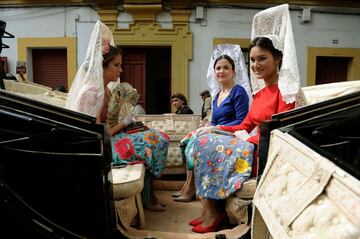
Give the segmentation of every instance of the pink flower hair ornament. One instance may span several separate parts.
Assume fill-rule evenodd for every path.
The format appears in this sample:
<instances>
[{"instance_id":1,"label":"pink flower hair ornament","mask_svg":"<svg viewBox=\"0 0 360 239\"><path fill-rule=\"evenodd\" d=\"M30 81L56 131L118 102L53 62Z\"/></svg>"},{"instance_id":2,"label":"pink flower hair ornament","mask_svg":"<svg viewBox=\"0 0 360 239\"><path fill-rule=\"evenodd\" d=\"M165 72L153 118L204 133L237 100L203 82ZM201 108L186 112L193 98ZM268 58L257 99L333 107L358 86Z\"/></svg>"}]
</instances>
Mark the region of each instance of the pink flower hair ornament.
<instances>
[{"instance_id":1,"label":"pink flower hair ornament","mask_svg":"<svg viewBox=\"0 0 360 239\"><path fill-rule=\"evenodd\" d=\"M108 53L109 53L110 47L110 43L108 39L102 39L102 54L104 55Z\"/></svg>"}]
</instances>

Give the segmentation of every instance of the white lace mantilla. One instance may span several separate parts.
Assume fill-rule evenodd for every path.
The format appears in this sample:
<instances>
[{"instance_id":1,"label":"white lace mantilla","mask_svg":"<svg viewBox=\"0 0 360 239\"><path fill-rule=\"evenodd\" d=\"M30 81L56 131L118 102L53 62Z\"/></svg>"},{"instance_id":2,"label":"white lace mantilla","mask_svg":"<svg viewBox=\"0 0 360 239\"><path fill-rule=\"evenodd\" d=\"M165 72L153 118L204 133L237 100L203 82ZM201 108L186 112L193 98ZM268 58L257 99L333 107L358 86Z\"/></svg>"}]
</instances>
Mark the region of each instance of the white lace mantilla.
<instances>
[{"instance_id":1,"label":"white lace mantilla","mask_svg":"<svg viewBox=\"0 0 360 239\"><path fill-rule=\"evenodd\" d=\"M287 103L291 103L295 101L300 87L300 79L297 61L295 45L294 41L291 21L288 4L285 4L266 9L256 14L253 19L251 39L258 37L266 37L271 40L275 48L283 53L282 63L280 68L278 85L284 101ZM251 81L253 94L260 90L264 87L264 82L257 79L251 71Z\"/></svg>"},{"instance_id":2,"label":"white lace mantilla","mask_svg":"<svg viewBox=\"0 0 360 239\"><path fill-rule=\"evenodd\" d=\"M114 45L112 33L110 29L106 25L99 21L97 21L95 25L92 33L87 51L85 60L79 68L69 91L65 106L67 108L75 111L80 112L96 117L99 113L103 104L104 94L103 69L102 65L103 57L102 50L104 41L113 45Z\"/></svg>"},{"instance_id":3,"label":"white lace mantilla","mask_svg":"<svg viewBox=\"0 0 360 239\"><path fill-rule=\"evenodd\" d=\"M221 45L217 45L213 50L208 68L207 75L207 83L211 90L210 93L213 99L214 99L217 94L220 90L220 85L216 78L214 68L214 63L217 58L222 55L228 55L234 61L235 67L234 83L240 85L244 88L248 95L250 103L251 103L252 98L249 78L248 77L247 70L244 59L241 49L239 45L231 44L223 44Z\"/></svg>"}]
</instances>

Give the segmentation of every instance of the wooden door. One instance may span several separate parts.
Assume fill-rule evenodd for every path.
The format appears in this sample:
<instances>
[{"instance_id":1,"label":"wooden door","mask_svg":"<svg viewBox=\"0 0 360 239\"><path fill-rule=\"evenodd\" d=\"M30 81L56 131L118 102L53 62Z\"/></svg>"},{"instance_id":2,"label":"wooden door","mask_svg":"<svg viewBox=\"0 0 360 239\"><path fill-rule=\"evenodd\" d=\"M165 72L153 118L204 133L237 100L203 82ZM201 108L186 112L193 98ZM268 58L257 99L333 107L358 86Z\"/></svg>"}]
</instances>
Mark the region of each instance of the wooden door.
<instances>
[{"instance_id":1,"label":"wooden door","mask_svg":"<svg viewBox=\"0 0 360 239\"><path fill-rule=\"evenodd\" d=\"M131 49L126 49L123 56L123 61L122 65L123 71L121 77L121 82L127 82L137 89L140 96L138 103L146 110L146 82L145 78L146 74L146 55L144 51L142 51Z\"/></svg>"},{"instance_id":2,"label":"wooden door","mask_svg":"<svg viewBox=\"0 0 360 239\"><path fill-rule=\"evenodd\" d=\"M50 87L55 88L60 86L64 86L66 90L68 85L67 80L68 80L67 69L67 49L32 49L33 67L33 82Z\"/></svg>"},{"instance_id":3,"label":"wooden door","mask_svg":"<svg viewBox=\"0 0 360 239\"><path fill-rule=\"evenodd\" d=\"M347 72L348 74L348 67L350 62L352 58L348 57L328 57L318 56L316 59L316 85L321 84L338 82L347 81L348 79Z\"/></svg>"},{"instance_id":4,"label":"wooden door","mask_svg":"<svg viewBox=\"0 0 360 239\"><path fill-rule=\"evenodd\" d=\"M123 72L121 76L121 81L128 82L137 89L141 97L139 102L145 110L147 114L161 114L170 112L171 74L171 47L127 47L124 48L123 61Z\"/></svg>"}]
</instances>

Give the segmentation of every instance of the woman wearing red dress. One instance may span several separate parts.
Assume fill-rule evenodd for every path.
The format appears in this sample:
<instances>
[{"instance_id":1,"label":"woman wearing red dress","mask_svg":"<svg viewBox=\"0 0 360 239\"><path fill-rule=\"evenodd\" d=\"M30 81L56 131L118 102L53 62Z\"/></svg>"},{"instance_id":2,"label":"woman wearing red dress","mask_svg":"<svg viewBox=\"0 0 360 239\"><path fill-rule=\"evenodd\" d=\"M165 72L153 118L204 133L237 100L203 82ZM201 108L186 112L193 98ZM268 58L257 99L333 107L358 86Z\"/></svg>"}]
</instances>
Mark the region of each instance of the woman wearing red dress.
<instances>
[{"instance_id":1,"label":"woman wearing red dress","mask_svg":"<svg viewBox=\"0 0 360 239\"><path fill-rule=\"evenodd\" d=\"M198 132L198 140L195 144L195 167L194 171L196 192L203 200L203 209L200 217L191 220L189 224L193 226L192 231L199 233L213 232L217 230L220 222L227 217L224 207L224 200L233 193L241 188L242 183L248 179L257 170L252 167L256 160L256 153L260 132L259 126L262 121L269 120L273 114L287 111L295 107L295 101L299 88L299 77L297 66L295 47L289 48L294 45L288 9L287 4L268 9L255 16L253 23L252 41L249 48L250 67L252 71L252 84L254 96L252 104L248 114L241 124L233 126L219 126ZM221 135L214 137L214 133L220 130L235 133L236 138L232 135ZM284 28L277 27L271 28L273 22L283 24ZM272 22L265 25L263 21L269 21L269 15L273 15ZM246 135L258 126L255 135ZM285 22L275 21L277 17ZM277 33L277 29L287 29ZM272 29L264 29L265 26ZM265 18L261 17L264 12ZM238 133L244 131L245 133Z\"/></svg>"},{"instance_id":2,"label":"woman wearing red dress","mask_svg":"<svg viewBox=\"0 0 360 239\"><path fill-rule=\"evenodd\" d=\"M249 133L263 121L271 119L271 115L287 111L294 108L295 102L287 104L283 99L278 86L278 75L277 71L281 66L282 52L274 48L270 39L266 37L259 37L254 39L249 47L250 53L250 64L252 72L254 73L257 79L263 79L266 87L263 88L254 95L254 99L250 110L243 122L239 125L233 126L218 126L219 129L232 132L241 130L245 130ZM248 138L247 141L252 143L258 145L260 133L260 128L258 127L256 134Z\"/></svg>"}]
</instances>

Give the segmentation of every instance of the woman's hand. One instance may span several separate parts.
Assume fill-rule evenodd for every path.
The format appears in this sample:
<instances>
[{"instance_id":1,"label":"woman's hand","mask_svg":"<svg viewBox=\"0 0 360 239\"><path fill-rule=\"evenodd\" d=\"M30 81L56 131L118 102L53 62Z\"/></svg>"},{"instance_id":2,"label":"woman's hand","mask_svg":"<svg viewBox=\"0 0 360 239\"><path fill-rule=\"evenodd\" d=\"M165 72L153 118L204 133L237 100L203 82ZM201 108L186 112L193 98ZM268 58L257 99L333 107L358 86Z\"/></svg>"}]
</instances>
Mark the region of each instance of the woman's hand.
<instances>
[{"instance_id":1,"label":"woman's hand","mask_svg":"<svg viewBox=\"0 0 360 239\"><path fill-rule=\"evenodd\" d=\"M213 131L215 128L215 126L209 126L207 127L202 127L198 129L195 133L196 137L197 135L198 137L208 133L214 132Z\"/></svg>"},{"instance_id":2,"label":"woman's hand","mask_svg":"<svg viewBox=\"0 0 360 239\"><path fill-rule=\"evenodd\" d=\"M235 131L234 134L236 137L236 138L240 139L244 141L248 141L247 140L250 136L246 130L238 130L240 131Z\"/></svg>"},{"instance_id":3,"label":"woman's hand","mask_svg":"<svg viewBox=\"0 0 360 239\"><path fill-rule=\"evenodd\" d=\"M134 115L131 114L127 115L125 118L124 116L123 122L125 126L131 125L130 124L135 122L136 121L133 116Z\"/></svg>"},{"instance_id":4,"label":"woman's hand","mask_svg":"<svg viewBox=\"0 0 360 239\"><path fill-rule=\"evenodd\" d=\"M123 121L121 121L115 125L111 127L110 127L108 131L110 136L112 137L113 136L117 133L121 131L122 129L126 127L126 126Z\"/></svg>"}]
</instances>

